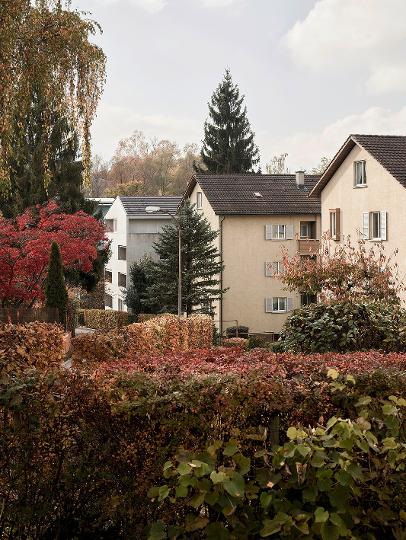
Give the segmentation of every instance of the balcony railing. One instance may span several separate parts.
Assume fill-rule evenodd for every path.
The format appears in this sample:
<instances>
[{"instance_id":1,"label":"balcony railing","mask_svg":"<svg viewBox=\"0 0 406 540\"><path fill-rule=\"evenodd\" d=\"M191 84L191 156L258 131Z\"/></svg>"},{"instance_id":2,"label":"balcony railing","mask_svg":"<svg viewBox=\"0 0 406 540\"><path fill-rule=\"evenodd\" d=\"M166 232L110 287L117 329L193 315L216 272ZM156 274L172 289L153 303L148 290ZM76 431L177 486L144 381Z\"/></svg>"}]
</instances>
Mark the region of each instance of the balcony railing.
<instances>
[{"instance_id":1,"label":"balcony railing","mask_svg":"<svg viewBox=\"0 0 406 540\"><path fill-rule=\"evenodd\" d=\"M298 239L298 253L302 255L308 254L313 255L314 255L318 254L319 250L320 243L319 240L315 239Z\"/></svg>"}]
</instances>

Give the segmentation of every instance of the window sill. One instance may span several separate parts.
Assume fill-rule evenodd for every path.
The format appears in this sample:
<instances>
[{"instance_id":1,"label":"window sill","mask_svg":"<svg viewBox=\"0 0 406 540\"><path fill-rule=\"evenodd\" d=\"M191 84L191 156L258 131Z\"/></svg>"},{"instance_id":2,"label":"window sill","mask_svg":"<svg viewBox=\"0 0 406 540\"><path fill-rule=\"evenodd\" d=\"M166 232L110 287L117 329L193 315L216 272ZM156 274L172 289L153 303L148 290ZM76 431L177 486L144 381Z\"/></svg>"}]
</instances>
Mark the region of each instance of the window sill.
<instances>
[{"instance_id":1,"label":"window sill","mask_svg":"<svg viewBox=\"0 0 406 540\"><path fill-rule=\"evenodd\" d=\"M362 184L358 185L354 185L353 188L356 189L361 189L366 188L369 186L366 184Z\"/></svg>"}]
</instances>

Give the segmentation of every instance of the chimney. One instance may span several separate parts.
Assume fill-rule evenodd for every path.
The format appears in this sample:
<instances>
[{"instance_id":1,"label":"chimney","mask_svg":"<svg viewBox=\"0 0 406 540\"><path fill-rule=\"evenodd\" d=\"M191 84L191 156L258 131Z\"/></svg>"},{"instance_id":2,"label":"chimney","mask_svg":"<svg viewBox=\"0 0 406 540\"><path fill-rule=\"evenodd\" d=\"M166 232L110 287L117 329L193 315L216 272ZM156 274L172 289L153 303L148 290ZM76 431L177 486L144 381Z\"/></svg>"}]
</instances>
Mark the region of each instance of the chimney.
<instances>
[{"instance_id":1,"label":"chimney","mask_svg":"<svg viewBox=\"0 0 406 540\"><path fill-rule=\"evenodd\" d=\"M304 184L305 176L305 172L303 171L296 171L296 185L299 186L303 186Z\"/></svg>"}]
</instances>

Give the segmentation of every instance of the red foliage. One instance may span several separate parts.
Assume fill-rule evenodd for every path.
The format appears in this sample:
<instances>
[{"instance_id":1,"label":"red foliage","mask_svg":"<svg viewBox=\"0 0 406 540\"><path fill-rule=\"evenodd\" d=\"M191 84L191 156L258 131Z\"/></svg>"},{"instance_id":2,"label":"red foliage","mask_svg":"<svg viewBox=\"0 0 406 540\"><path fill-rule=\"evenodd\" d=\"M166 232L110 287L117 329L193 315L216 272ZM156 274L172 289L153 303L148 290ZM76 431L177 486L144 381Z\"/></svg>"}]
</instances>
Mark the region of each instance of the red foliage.
<instances>
[{"instance_id":1,"label":"red foliage","mask_svg":"<svg viewBox=\"0 0 406 540\"><path fill-rule=\"evenodd\" d=\"M50 248L52 241L57 242L60 248L64 267L89 272L98 255L97 249L101 242L106 242L104 229L102 224L94 218L81 211L71 215L61 212L55 202L49 202L46 206L27 209L23 214L15 219L8 219L0 218L0 300L4 303L29 303L43 298L43 283L46 276Z\"/></svg>"}]
</instances>

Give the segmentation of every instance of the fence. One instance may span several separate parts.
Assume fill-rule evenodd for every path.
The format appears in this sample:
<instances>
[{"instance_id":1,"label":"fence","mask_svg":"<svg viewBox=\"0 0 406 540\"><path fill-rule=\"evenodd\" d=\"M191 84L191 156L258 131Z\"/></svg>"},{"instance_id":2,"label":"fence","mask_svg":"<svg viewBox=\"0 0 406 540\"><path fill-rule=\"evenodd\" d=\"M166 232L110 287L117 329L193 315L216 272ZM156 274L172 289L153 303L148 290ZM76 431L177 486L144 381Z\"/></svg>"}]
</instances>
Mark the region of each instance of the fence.
<instances>
[{"instance_id":1,"label":"fence","mask_svg":"<svg viewBox=\"0 0 406 540\"><path fill-rule=\"evenodd\" d=\"M38 321L50 323L61 323L59 313L57 308L28 308L22 307L20 308L0 308L0 325L9 323L14 324Z\"/></svg>"}]
</instances>

